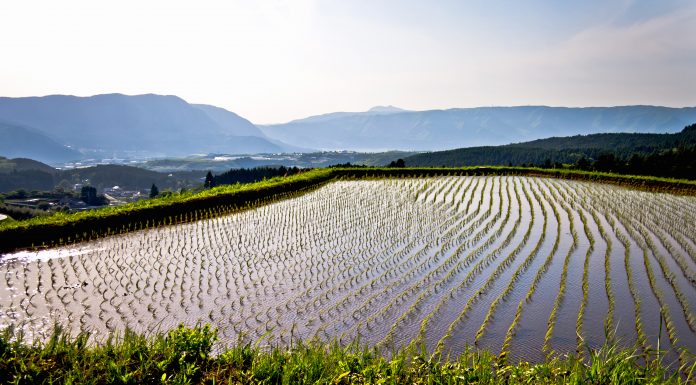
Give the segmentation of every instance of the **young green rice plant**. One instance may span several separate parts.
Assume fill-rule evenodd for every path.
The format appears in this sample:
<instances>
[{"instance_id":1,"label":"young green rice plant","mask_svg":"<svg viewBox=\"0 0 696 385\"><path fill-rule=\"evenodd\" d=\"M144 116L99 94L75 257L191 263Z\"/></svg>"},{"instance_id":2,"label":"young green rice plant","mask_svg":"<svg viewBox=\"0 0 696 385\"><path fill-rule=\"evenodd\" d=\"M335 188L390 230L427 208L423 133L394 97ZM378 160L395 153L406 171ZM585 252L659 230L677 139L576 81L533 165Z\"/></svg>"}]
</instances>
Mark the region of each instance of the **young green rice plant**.
<instances>
[{"instance_id":1,"label":"young green rice plant","mask_svg":"<svg viewBox=\"0 0 696 385\"><path fill-rule=\"evenodd\" d=\"M692 249L690 245L680 234L682 229L691 227L691 221L680 221L677 223L670 218L680 218L679 213L670 206L663 203L657 203L656 200L644 194L638 202L640 209L635 211L640 221L651 234L656 237L679 267L680 272L689 282L692 286L696 286L696 277L681 253L667 238L667 231L675 235L673 236L684 250Z\"/></svg>"},{"instance_id":2,"label":"young green rice plant","mask_svg":"<svg viewBox=\"0 0 696 385\"><path fill-rule=\"evenodd\" d=\"M565 256L559 286L559 291L555 299L547 324L547 330L544 339L542 350L547 353L547 359L551 353L550 339L551 340L556 322L557 313L564 299L568 274L568 268L571 257L576 249L577 247L578 235L574 225L574 221L570 207L564 203L564 199L557 200L565 211L568 218L570 231L572 238L572 242ZM552 195L554 192L557 189L552 189Z\"/></svg>"},{"instance_id":3,"label":"young green rice plant","mask_svg":"<svg viewBox=\"0 0 696 385\"><path fill-rule=\"evenodd\" d=\"M613 292L611 286L611 267L610 260L612 252L612 242L601 222L599 215L595 209L591 209L590 212L596 224L602 238L606 245L604 260L605 276L604 284L608 302L608 308L607 315L605 319L605 328L609 333L613 333L614 329L613 322L614 316L615 302ZM611 334L608 338L614 338Z\"/></svg>"},{"instance_id":4,"label":"young green rice plant","mask_svg":"<svg viewBox=\"0 0 696 385\"><path fill-rule=\"evenodd\" d=\"M556 222L556 234L553 246L543 264L538 270L526 295L519 303L513 320L506 334L501 350L504 354L509 351L510 345L521 316L523 307L526 302L529 302L534 294L539 283L551 264L558 250L561 237L561 222L556 203L544 192L543 193L545 201L550 203Z\"/></svg>"},{"instance_id":5,"label":"young green rice plant","mask_svg":"<svg viewBox=\"0 0 696 385\"><path fill-rule=\"evenodd\" d=\"M665 302L664 295L661 289L656 283L653 271L648 254L649 247L646 242L646 240L635 228L630 222L624 222L624 226L628 231L631 236L639 245L642 250L642 255L645 269L651 289L661 309L659 309L662 319L664 319L668 337L670 342L674 346L676 346L677 337L676 332L669 310ZM679 355L680 362L683 364L686 362L685 353L682 351ZM626 219L618 215L620 219Z\"/></svg>"},{"instance_id":6,"label":"young green rice plant","mask_svg":"<svg viewBox=\"0 0 696 385\"><path fill-rule=\"evenodd\" d=\"M372 302L375 298L377 296L373 296L361 305L361 308L369 308ZM465 219L461 220L466 223L469 223L472 218L476 215L476 212L469 214ZM462 213L455 215L453 218L453 222L457 222L456 221L456 218L461 215L463 215L463 213ZM453 227L447 232L449 233L462 227ZM391 288L392 285L389 285L385 290L385 291ZM450 236L446 236L443 238L453 238ZM369 318L367 324L369 328L369 325L370 319ZM448 225L452 223L452 222L449 222L445 224Z\"/></svg>"},{"instance_id":7,"label":"young green rice plant","mask_svg":"<svg viewBox=\"0 0 696 385\"><path fill-rule=\"evenodd\" d=\"M656 246L650 236L645 229L643 225L639 224L635 225L640 228L639 232L643 237L647 246L651 253L657 261L665 279L670 285L681 307L689 327L692 331L696 331L696 317L691 309L687 300L676 281L674 274L669 269L666 263L664 256L659 253Z\"/></svg>"},{"instance_id":8,"label":"young green rice plant","mask_svg":"<svg viewBox=\"0 0 696 385\"><path fill-rule=\"evenodd\" d=\"M423 342L430 320L440 312L450 298L454 297L456 293L468 288L472 283L477 275L482 272L484 268L494 262L504 249L506 249L517 235L519 231L519 227L522 217L522 206L519 200L519 185L514 181L516 194L514 194L516 199L517 213L515 222L512 229L498 247L494 250L485 258L480 259L469 271L462 281L456 286L450 289L447 295L442 295L439 300L434 309L423 318L417 337L411 341L408 348L415 348L415 345ZM498 238L505 226L501 226L498 231L496 238ZM467 258L476 254L474 250ZM506 217L508 219L509 211Z\"/></svg>"},{"instance_id":9,"label":"young green rice plant","mask_svg":"<svg viewBox=\"0 0 696 385\"><path fill-rule=\"evenodd\" d=\"M576 324L577 346L577 354L582 357L586 350L585 341L583 337L583 327L585 310L588 302L589 286L588 280L589 272L589 261L594 249L595 241L589 228L587 218L582 207L577 207L576 209L582 221L584 234L587 238L589 242L589 246L585 255L583 266L582 287L582 300L578 312Z\"/></svg>"},{"instance_id":10,"label":"young green rice plant","mask_svg":"<svg viewBox=\"0 0 696 385\"><path fill-rule=\"evenodd\" d=\"M529 226L521 241L517 246L496 268L486 281L475 293L471 295L461 311L450 325L443 336L439 340L436 345L435 350L435 355L441 355L443 351L446 341L451 337L454 330L466 317L471 309L477 301L494 282L514 260L524 247L528 240L534 226L535 218L532 201L528 191L527 186L523 183L523 192L529 208L531 216Z\"/></svg>"},{"instance_id":11,"label":"young green rice plant","mask_svg":"<svg viewBox=\"0 0 696 385\"><path fill-rule=\"evenodd\" d=\"M508 202L505 216L501 223L497 225L498 230L494 233L482 244L476 249L472 250L466 258L460 259L456 266L443 277L433 284L427 289L422 292L408 310L401 315L397 320L393 322L392 326L387 334L379 344L385 345L392 341L394 335L397 331L398 326L407 319L411 318L416 310L420 310L421 303L430 295L437 295L440 287L444 286L453 278L455 274L459 272L462 266L470 264L475 258L483 254L500 236L510 216L510 204L511 200L509 188L506 188L507 194L505 200L500 194L499 199L500 202ZM491 232L488 224L484 229L486 234ZM490 222L492 226L496 222Z\"/></svg>"},{"instance_id":12,"label":"young green rice plant","mask_svg":"<svg viewBox=\"0 0 696 385\"><path fill-rule=\"evenodd\" d=\"M532 190L535 199L539 204L542 214L542 230L539 239L529 254L521 264L517 268L511 277L506 287L493 301L483 321L476 334L475 345L483 337L486 328L497 308L510 294L513 290L519 278L528 268L533 262L540 250L543 243L546 238L547 222L547 210L536 190Z\"/></svg>"},{"instance_id":13,"label":"young green rice plant","mask_svg":"<svg viewBox=\"0 0 696 385\"><path fill-rule=\"evenodd\" d=\"M624 226L642 249L643 259L651 289L661 305L661 313L667 311L667 307L663 305L664 303L663 294L657 285L649 262L648 253L652 254L659 264L665 279L672 287L690 328L692 328L693 316L687 301L678 286L674 282L674 276L669 270L666 265L664 256L660 255L645 226L638 222L631 223L623 214L624 210L615 210L614 212L621 221L625 222ZM663 316L667 324L668 335L672 342L676 341L676 337L673 330L673 325L671 318ZM644 335L639 334L639 339L645 339ZM639 308L639 302L635 305ZM680 356L683 362L683 355Z\"/></svg>"},{"instance_id":14,"label":"young green rice plant","mask_svg":"<svg viewBox=\"0 0 696 385\"><path fill-rule=\"evenodd\" d=\"M445 270L450 265L456 261L451 256L442 263L437 265L437 267L429 272L421 279L409 286L409 288L404 291L398 296L379 311L370 316L367 320L367 324L378 318L382 318L394 307L406 299L416 291L425 286L427 281L431 279L437 274ZM481 225L487 218L487 215L479 219L476 225L470 227L469 231L473 231L476 227ZM419 271L423 271L423 269L418 269L420 270L408 274L404 278L403 276L401 281L408 282L407 278ZM492 205L489 205L489 209L486 211L490 214ZM479 234L484 233L484 229L480 229ZM491 196L493 193L493 189L490 190ZM436 255L439 256L443 254L439 253ZM480 210L481 206L480 204L478 210Z\"/></svg>"}]
</instances>

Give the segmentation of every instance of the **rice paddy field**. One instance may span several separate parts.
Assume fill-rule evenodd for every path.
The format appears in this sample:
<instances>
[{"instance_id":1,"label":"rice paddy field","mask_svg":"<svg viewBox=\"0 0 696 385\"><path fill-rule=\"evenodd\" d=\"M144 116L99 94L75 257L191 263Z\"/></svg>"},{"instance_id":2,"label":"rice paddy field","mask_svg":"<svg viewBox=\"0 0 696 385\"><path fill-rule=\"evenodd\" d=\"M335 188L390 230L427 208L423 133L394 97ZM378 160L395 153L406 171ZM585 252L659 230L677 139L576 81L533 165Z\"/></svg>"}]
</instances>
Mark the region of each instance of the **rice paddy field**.
<instances>
[{"instance_id":1,"label":"rice paddy field","mask_svg":"<svg viewBox=\"0 0 696 385\"><path fill-rule=\"evenodd\" d=\"M211 323L224 343L242 339L280 345L299 339L354 341L388 350L422 343L429 351L456 355L472 345L519 360L541 362L548 356L600 347L609 339L640 350L665 349L668 360L685 361L696 345L696 198L634 190L607 184L525 176L444 176L440 177L337 181L300 196L233 214L183 224L153 228L52 249L17 252L0 256L0 328L13 325L31 338L46 338L57 322L74 333L88 329L97 337L128 328L147 333L164 332L183 324Z\"/></svg>"}]
</instances>

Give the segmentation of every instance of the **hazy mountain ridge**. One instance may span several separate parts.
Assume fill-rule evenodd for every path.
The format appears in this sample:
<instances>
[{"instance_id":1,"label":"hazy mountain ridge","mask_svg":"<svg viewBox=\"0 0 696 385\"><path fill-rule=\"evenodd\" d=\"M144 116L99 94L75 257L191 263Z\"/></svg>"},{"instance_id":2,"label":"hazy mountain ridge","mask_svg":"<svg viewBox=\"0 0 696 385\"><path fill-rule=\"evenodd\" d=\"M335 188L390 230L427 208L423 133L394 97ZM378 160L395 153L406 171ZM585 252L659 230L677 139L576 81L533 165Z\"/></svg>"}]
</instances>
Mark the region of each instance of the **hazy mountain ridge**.
<instances>
[{"instance_id":1,"label":"hazy mountain ridge","mask_svg":"<svg viewBox=\"0 0 696 385\"><path fill-rule=\"evenodd\" d=\"M391 111L387 113L333 113L293 121L283 124L259 126L265 134L291 144L302 143L308 146L328 150L380 151L390 149L442 150L451 148L506 144L555 136L619 132L658 133L677 132L686 125L696 120L696 107L676 108L653 106L588 107L581 108L531 106L516 107L486 107L420 111Z\"/></svg>"},{"instance_id":2,"label":"hazy mountain ridge","mask_svg":"<svg viewBox=\"0 0 696 385\"><path fill-rule=\"evenodd\" d=\"M151 154L151 156L172 156L214 152L239 153L282 152L294 148L277 141L271 142L250 122L229 111L216 107L204 105L193 105L176 96L166 96L150 94L130 96L119 94L106 94L87 97L56 95L41 97L13 98L0 98L0 120L28 128L52 138L61 145L67 145L84 153L98 153L123 155L130 152ZM50 162L63 159L66 157L40 157L35 149L24 153L0 154L15 156L28 156ZM29 146L34 144L15 135L7 137L6 146L13 147Z\"/></svg>"},{"instance_id":3,"label":"hazy mountain ridge","mask_svg":"<svg viewBox=\"0 0 696 385\"><path fill-rule=\"evenodd\" d=\"M159 158L188 156L194 154L246 154L327 151L387 151L391 150L432 151L464 147L501 145L551 137L620 132L661 133L676 132L687 124L696 121L696 107L678 108L651 106L598 107L576 108L535 106L460 108L441 110L411 111L392 106L376 106L365 112L335 112L301 119L282 124L256 126L246 119L226 109L204 104L191 104L176 96L106 94L87 97L59 95L19 98L0 97L0 123L0 134L4 139L0 146L0 156L27 157L54 164L84 158Z\"/></svg>"},{"instance_id":4,"label":"hazy mountain ridge","mask_svg":"<svg viewBox=\"0 0 696 385\"><path fill-rule=\"evenodd\" d=\"M43 162L58 162L74 160L82 156L80 153L59 143L48 135L38 130L32 128L10 123L0 122L0 156L12 158L22 157L36 159Z\"/></svg>"}]
</instances>

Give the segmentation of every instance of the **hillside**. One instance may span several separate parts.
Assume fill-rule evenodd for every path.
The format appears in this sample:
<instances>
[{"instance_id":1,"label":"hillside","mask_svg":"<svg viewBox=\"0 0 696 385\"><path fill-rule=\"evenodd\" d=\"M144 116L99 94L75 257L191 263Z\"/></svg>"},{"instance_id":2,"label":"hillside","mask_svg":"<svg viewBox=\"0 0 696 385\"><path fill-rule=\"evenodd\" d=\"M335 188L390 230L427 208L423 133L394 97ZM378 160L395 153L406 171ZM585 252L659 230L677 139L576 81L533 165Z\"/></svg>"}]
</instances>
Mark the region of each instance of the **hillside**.
<instances>
[{"instance_id":1,"label":"hillside","mask_svg":"<svg viewBox=\"0 0 696 385\"><path fill-rule=\"evenodd\" d=\"M0 175L23 171L32 170L40 171L52 174L56 173L58 171L56 169L48 165L36 160L24 158L19 158L9 159L4 157L0 157Z\"/></svg>"},{"instance_id":2,"label":"hillside","mask_svg":"<svg viewBox=\"0 0 696 385\"><path fill-rule=\"evenodd\" d=\"M266 135L291 144L300 144L325 150L381 151L391 149L414 150L440 150L463 147L498 145L550 137L607 133L635 132L640 133L671 133L696 120L696 108L674 108L651 106L635 106L576 108L533 106L519 107L488 107L422 111L404 111L392 108L372 110L365 112L346 112L326 114L280 124L259 126Z\"/></svg>"},{"instance_id":3,"label":"hillside","mask_svg":"<svg viewBox=\"0 0 696 385\"><path fill-rule=\"evenodd\" d=\"M243 153L276 152L286 150L282 143L268 141L259 130L248 121L229 111L207 105L192 105L177 96L105 94L88 97L57 95L41 97L11 98L0 98L0 120L19 126L31 127L35 135L42 134L54 139L57 147L68 145L89 157L138 156L144 157L163 156L176 156L210 152ZM19 149L12 153L0 151L0 155L32 157L49 161L75 158L67 155L47 157L45 146L25 135L7 135L3 147Z\"/></svg>"},{"instance_id":4,"label":"hillside","mask_svg":"<svg viewBox=\"0 0 696 385\"><path fill-rule=\"evenodd\" d=\"M30 158L49 163L69 161L79 159L84 155L58 142L41 131L28 127L4 122L0 122L0 156L11 158L20 157Z\"/></svg>"},{"instance_id":5,"label":"hillside","mask_svg":"<svg viewBox=\"0 0 696 385\"><path fill-rule=\"evenodd\" d=\"M680 132L672 134L610 133L597 134L566 137L556 137L506 145L474 147L418 154L405 158L406 164L410 166L442 166L455 167L469 165L501 165L544 164L547 160L553 163L574 163L583 157L593 159L603 154L610 153L621 158L626 158L635 154L648 155L654 152L686 146L696 145L696 131L690 125Z\"/></svg>"},{"instance_id":6,"label":"hillside","mask_svg":"<svg viewBox=\"0 0 696 385\"><path fill-rule=\"evenodd\" d=\"M0 193L23 189L29 191L34 190L45 191L50 190L59 185L63 187L79 184L87 184L95 186L100 190L109 187L118 186L126 190L143 190L148 188L154 183L162 190L168 189L175 190L199 185L206 172L200 171L194 171L167 173L158 172L136 167L121 165L104 165L66 170L58 170L48 165L34 160L21 158L11 159L0 157Z\"/></svg>"}]
</instances>

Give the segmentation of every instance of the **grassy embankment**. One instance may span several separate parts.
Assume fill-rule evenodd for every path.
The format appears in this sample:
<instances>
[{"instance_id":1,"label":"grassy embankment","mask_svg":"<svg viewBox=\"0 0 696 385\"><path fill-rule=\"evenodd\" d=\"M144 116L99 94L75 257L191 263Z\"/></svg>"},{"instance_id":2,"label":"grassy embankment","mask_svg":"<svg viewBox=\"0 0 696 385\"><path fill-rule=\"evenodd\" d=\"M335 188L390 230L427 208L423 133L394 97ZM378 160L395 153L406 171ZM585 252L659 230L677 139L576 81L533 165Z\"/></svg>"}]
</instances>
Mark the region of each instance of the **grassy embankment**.
<instances>
[{"instance_id":1,"label":"grassy embankment","mask_svg":"<svg viewBox=\"0 0 696 385\"><path fill-rule=\"evenodd\" d=\"M176 194L166 197L142 201L122 206L69 214L60 213L24 221L0 221L0 252L37 247L44 247L77 242L110 235L213 217L249 208L275 200L304 193L338 178L351 179L395 177L420 177L442 175L516 175L549 177L610 183L644 190L696 195L696 181L679 180L651 177L623 175L570 170L510 167L466 167L462 168L346 168L318 169L283 178L275 178L251 184L221 186L195 194L191 193Z\"/></svg>"},{"instance_id":2,"label":"grassy embankment","mask_svg":"<svg viewBox=\"0 0 696 385\"><path fill-rule=\"evenodd\" d=\"M586 360L571 356L550 359L544 363L532 364L525 362L510 364L504 359L483 351L467 350L454 361L416 351L400 351L387 357L376 350L353 346L343 347L336 344L298 343L288 348L266 347L241 343L223 350L218 354L210 354L217 334L207 326L189 329L181 326L169 332L148 337L127 331L121 337L112 337L99 344L92 344L87 334L72 338L58 329L46 343L27 343L7 329L0 334L0 383L7 384L245 384L253 383L272 384L648 384L690 384L696 374L696 364L679 368L667 368L659 358L651 358L645 361L632 351L608 346L589 352Z\"/></svg>"}]
</instances>

